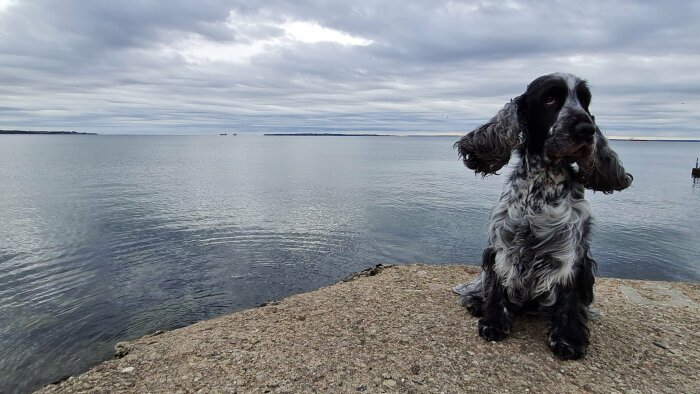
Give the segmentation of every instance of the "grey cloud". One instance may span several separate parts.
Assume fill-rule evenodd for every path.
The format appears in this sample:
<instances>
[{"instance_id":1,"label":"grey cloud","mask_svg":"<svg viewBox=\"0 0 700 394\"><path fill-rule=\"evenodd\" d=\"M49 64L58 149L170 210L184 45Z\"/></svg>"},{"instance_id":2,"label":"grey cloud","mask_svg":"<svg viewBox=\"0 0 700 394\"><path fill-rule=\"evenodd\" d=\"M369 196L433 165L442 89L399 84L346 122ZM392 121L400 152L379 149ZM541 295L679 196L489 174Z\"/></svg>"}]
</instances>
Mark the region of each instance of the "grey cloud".
<instances>
[{"instance_id":1,"label":"grey cloud","mask_svg":"<svg viewBox=\"0 0 700 394\"><path fill-rule=\"evenodd\" d=\"M700 32L696 22L700 13L695 2L593 1L587 3L518 1L436 2L383 1L327 2L272 1L256 3L246 1L152 2L20 1L0 13L0 128L73 129L102 132L147 133L211 133L224 126L243 131L323 130L438 131L467 131L496 112L506 101L522 92L533 77L556 71L573 72L589 80L593 88L595 114L611 134L695 136L699 111L700 56L694 54L694 41ZM221 60L193 61L176 49L191 38L223 47L281 40L283 45L273 45L243 62ZM374 42L366 47L327 42L307 43L290 40L279 25L286 21L308 21Z\"/></svg>"}]
</instances>

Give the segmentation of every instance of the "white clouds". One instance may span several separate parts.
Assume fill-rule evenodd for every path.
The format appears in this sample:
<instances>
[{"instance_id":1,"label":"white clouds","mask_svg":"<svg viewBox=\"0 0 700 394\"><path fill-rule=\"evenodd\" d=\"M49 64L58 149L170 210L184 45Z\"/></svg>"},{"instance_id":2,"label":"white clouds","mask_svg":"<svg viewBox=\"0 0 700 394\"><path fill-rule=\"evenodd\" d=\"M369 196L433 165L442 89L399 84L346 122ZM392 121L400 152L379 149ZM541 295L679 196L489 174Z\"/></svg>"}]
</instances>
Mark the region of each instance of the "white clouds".
<instances>
[{"instance_id":1,"label":"white clouds","mask_svg":"<svg viewBox=\"0 0 700 394\"><path fill-rule=\"evenodd\" d=\"M253 57L268 52L274 52L283 47L291 46L297 42L309 44L326 43L354 46L364 46L371 45L373 41L355 36L333 29L327 28L313 22L289 21L277 24L269 21L262 21L253 26L248 20L242 24L233 12L227 22L232 35L246 30L245 27L253 27L266 26L272 31L278 31L279 35L263 38L254 38L241 41L216 41L198 34L189 34L186 38L177 41L161 49L165 53L176 53L182 55L187 61L200 64L213 61L219 61L237 63L250 63Z\"/></svg>"},{"instance_id":2,"label":"white clouds","mask_svg":"<svg viewBox=\"0 0 700 394\"><path fill-rule=\"evenodd\" d=\"M0 128L68 128L90 131L197 133L229 126L242 131L295 130L466 131L493 115L507 100L521 93L530 79L556 71L572 72L588 79L593 87L595 115L612 135L639 131L639 135L697 134L696 125L700 119L700 56L695 55L694 37L700 35L696 21L700 13L694 2L588 2L585 8L561 1L556 7L539 2L519 1L412 2L408 1L301 2L271 1L259 4L213 0L198 2L90 2L26 0L0 11ZM673 102L689 103L675 111Z\"/></svg>"},{"instance_id":3,"label":"white clouds","mask_svg":"<svg viewBox=\"0 0 700 394\"><path fill-rule=\"evenodd\" d=\"M177 43L173 46L163 48L164 53L176 53L182 55L188 62L200 64L210 62L222 61L236 63L249 63L251 58L266 51L266 49L278 45L279 40L261 40L243 43L212 41L198 35L193 35Z\"/></svg>"},{"instance_id":4,"label":"white clouds","mask_svg":"<svg viewBox=\"0 0 700 394\"><path fill-rule=\"evenodd\" d=\"M168 39L158 40L158 49L163 56L180 56L188 62L199 65L210 63L233 63L241 65L250 65L254 58L259 55L279 53L299 44L312 44L327 43L344 46L369 46L373 41L338 30L322 26L318 22L299 20L275 13L255 12L234 9L229 11L225 19L208 23L208 28L196 30L186 29L168 30ZM210 34L213 30L216 34Z\"/></svg>"},{"instance_id":5,"label":"white clouds","mask_svg":"<svg viewBox=\"0 0 700 394\"><path fill-rule=\"evenodd\" d=\"M8 8L16 3L16 0L0 0L0 12L2 12Z\"/></svg>"},{"instance_id":6,"label":"white clouds","mask_svg":"<svg viewBox=\"0 0 700 394\"><path fill-rule=\"evenodd\" d=\"M345 45L353 45L366 46L372 44L373 41L359 37L356 37L340 31L324 27L314 22L295 21L293 22L287 22L281 25L282 28L285 32L287 37L301 42L308 43L330 42Z\"/></svg>"}]
</instances>

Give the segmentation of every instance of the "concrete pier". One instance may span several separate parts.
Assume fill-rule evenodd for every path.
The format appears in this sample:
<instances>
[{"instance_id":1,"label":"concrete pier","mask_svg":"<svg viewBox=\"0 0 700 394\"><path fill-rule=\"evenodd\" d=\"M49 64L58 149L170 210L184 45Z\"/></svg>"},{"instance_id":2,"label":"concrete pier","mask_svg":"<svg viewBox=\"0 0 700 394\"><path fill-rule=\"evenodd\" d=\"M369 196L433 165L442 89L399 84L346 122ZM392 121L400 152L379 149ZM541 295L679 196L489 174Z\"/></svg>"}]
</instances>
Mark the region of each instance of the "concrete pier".
<instances>
[{"instance_id":1,"label":"concrete pier","mask_svg":"<svg viewBox=\"0 0 700 394\"><path fill-rule=\"evenodd\" d=\"M590 323L591 343L587 357L579 361L560 361L547 349L545 321L537 318L516 319L510 337L499 343L484 342L476 332L477 319L457 305L457 296L450 291L452 286L469 280L479 272L478 268L460 265L411 265L379 267L328 287L169 332L159 333L116 346L120 357L103 363L83 374L39 391L52 392L287 393L313 392L326 393L398 392L407 393L478 393L499 392L562 393L583 392L606 393L699 393L700 385L700 284L597 279L595 305L603 315Z\"/></svg>"}]
</instances>

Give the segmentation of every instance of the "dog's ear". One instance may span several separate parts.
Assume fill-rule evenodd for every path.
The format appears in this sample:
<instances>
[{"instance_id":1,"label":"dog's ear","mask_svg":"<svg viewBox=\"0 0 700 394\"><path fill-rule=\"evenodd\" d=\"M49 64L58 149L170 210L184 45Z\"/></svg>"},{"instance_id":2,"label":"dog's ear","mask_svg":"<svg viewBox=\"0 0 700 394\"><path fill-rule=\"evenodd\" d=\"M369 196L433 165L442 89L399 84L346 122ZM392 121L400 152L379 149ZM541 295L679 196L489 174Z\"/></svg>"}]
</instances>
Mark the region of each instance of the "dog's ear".
<instances>
[{"instance_id":1,"label":"dog's ear","mask_svg":"<svg viewBox=\"0 0 700 394\"><path fill-rule=\"evenodd\" d=\"M617 154L611 149L607 140L603 135L600 129L596 125L595 138L595 146L591 155L587 159L578 161L579 170L579 174L583 183L586 188L596 191L601 191L606 194L610 194L614 192L623 190L630 186L633 180L632 175L626 172Z\"/></svg>"},{"instance_id":2,"label":"dog's ear","mask_svg":"<svg viewBox=\"0 0 700 394\"><path fill-rule=\"evenodd\" d=\"M493 174L507 164L510 158L511 152L523 142L525 128L524 117L519 115L524 112L525 100L524 94L508 102L488 123L487 123L470 132L454 144L458 151L459 156L467 167L485 176Z\"/></svg>"}]
</instances>

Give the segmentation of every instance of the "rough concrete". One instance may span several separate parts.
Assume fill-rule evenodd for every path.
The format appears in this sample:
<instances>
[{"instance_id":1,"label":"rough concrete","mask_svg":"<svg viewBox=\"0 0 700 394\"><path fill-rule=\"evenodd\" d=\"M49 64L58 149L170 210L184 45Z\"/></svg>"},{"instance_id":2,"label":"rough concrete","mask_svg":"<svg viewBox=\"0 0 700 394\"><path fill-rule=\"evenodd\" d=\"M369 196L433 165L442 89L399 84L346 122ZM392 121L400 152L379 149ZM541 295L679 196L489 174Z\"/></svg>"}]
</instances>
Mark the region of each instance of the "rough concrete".
<instances>
[{"instance_id":1,"label":"rough concrete","mask_svg":"<svg viewBox=\"0 0 700 394\"><path fill-rule=\"evenodd\" d=\"M230 392L335 392L478 393L497 392L700 393L700 284L597 279L595 304L603 316L590 323L592 342L587 357L580 361L561 361L552 356L545 343L546 322L536 318L516 319L511 336L501 343L485 343L476 333L476 320L456 304L457 298L450 290L453 285L471 279L479 270L473 267L412 265L385 268L309 293L296 295L275 303L118 345L121 358L102 363L84 374L47 387L40 392Z\"/></svg>"}]
</instances>

